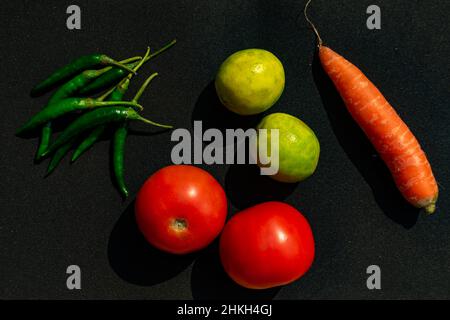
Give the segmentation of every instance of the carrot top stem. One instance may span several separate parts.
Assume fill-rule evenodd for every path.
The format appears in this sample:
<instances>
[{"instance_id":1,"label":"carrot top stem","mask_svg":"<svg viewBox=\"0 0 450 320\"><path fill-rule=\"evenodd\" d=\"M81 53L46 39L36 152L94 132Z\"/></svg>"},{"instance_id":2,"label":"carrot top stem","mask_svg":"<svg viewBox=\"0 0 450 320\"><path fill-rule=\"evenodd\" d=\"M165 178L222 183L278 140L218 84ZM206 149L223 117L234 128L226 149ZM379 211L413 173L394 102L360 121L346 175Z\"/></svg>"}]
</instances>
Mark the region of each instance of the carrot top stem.
<instances>
[{"instance_id":1,"label":"carrot top stem","mask_svg":"<svg viewBox=\"0 0 450 320\"><path fill-rule=\"evenodd\" d=\"M435 203L433 203L429 205L424 208L426 213L429 214L435 213L434 212L436 208L436 207Z\"/></svg>"},{"instance_id":2,"label":"carrot top stem","mask_svg":"<svg viewBox=\"0 0 450 320\"><path fill-rule=\"evenodd\" d=\"M319 48L322 46L323 42L317 29L313 23L309 18L307 14L307 11L308 7L312 0L308 0L304 8L304 15L306 20L309 24L310 26L313 30L317 38L318 42L318 46Z\"/></svg>"}]
</instances>

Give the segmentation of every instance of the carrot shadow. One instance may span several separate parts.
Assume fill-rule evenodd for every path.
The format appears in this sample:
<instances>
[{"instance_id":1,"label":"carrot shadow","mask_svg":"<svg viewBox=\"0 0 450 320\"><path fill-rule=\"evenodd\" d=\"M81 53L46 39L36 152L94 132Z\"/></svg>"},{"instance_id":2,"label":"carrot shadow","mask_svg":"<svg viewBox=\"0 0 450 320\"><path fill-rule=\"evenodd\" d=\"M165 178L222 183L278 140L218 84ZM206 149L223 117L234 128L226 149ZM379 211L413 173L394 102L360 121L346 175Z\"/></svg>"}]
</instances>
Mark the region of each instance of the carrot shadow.
<instances>
[{"instance_id":1,"label":"carrot shadow","mask_svg":"<svg viewBox=\"0 0 450 320\"><path fill-rule=\"evenodd\" d=\"M333 131L336 136L339 143L351 161L371 188L378 205L385 215L395 222L408 229L415 225L420 210L414 207L407 202L398 190L388 169L370 142L348 112L344 103L329 77L322 68L319 57L315 53L312 65L313 78L322 100L326 112Z\"/></svg>"},{"instance_id":2,"label":"carrot shadow","mask_svg":"<svg viewBox=\"0 0 450 320\"><path fill-rule=\"evenodd\" d=\"M176 276L188 267L194 260L196 254L183 255L185 256L174 255L160 251L149 244L139 230L135 220L134 209L134 201L132 201L119 219L111 232L108 244L108 257L110 265L117 275L124 280L130 283L143 286L149 286L164 282Z\"/></svg>"}]
</instances>

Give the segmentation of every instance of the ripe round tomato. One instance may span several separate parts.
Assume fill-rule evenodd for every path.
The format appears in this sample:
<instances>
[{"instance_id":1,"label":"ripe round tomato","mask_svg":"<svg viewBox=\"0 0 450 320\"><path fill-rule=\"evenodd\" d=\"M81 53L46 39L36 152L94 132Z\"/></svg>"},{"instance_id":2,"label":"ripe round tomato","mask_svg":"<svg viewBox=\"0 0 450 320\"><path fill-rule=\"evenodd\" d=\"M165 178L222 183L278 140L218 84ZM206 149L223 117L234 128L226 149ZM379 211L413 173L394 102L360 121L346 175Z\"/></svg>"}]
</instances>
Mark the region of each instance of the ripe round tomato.
<instances>
[{"instance_id":1,"label":"ripe round tomato","mask_svg":"<svg viewBox=\"0 0 450 320\"><path fill-rule=\"evenodd\" d=\"M303 215L290 205L279 202L266 202L247 209L233 216L225 226L220 241L220 255L223 266L228 275L236 282L245 287L253 289L263 289L287 284L299 278L309 269L313 262L315 249L313 235L309 224Z\"/></svg>"},{"instance_id":2,"label":"ripe round tomato","mask_svg":"<svg viewBox=\"0 0 450 320\"><path fill-rule=\"evenodd\" d=\"M227 202L224 190L216 180L206 171L193 166L183 165L171 165L161 169L148 178L140 190L136 198L135 209L136 218L139 228L149 243L160 249L171 253L180 254L190 253L205 247L213 241L224 227L227 211Z\"/></svg>"}]
</instances>

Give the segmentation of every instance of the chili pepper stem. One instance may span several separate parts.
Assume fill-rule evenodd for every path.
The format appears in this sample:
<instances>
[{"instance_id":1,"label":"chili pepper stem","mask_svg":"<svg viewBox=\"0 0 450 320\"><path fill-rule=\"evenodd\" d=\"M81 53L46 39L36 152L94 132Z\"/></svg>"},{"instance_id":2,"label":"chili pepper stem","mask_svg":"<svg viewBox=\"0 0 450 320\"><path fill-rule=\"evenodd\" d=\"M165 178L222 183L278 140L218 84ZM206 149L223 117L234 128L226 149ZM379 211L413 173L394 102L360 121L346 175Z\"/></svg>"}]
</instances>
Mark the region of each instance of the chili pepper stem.
<instances>
[{"instance_id":1,"label":"chili pepper stem","mask_svg":"<svg viewBox=\"0 0 450 320\"><path fill-rule=\"evenodd\" d=\"M126 87L127 89L131 79L134 74L133 73L129 73L127 77L123 78L115 87L112 88L119 88L119 90L122 86L122 89ZM150 47L147 47L147 50L144 56L141 60L133 69L136 73L138 71L141 66L145 63L145 59L149 56L150 52Z\"/></svg>"},{"instance_id":2,"label":"chili pepper stem","mask_svg":"<svg viewBox=\"0 0 450 320\"><path fill-rule=\"evenodd\" d=\"M83 71L86 72L95 71L96 72L96 76L99 76L112 69L112 66L108 66L99 70L87 70Z\"/></svg>"},{"instance_id":3,"label":"chili pepper stem","mask_svg":"<svg viewBox=\"0 0 450 320\"><path fill-rule=\"evenodd\" d=\"M137 115L136 120L142 121L142 122L153 125L157 127L159 127L169 129L173 128L173 126L169 125L160 124L152 121L143 117L139 115Z\"/></svg>"},{"instance_id":4,"label":"chili pepper stem","mask_svg":"<svg viewBox=\"0 0 450 320\"><path fill-rule=\"evenodd\" d=\"M155 57L167 50L171 47L176 44L177 40L175 39L173 39L173 40L153 53L147 56L148 57L143 57L142 59L144 63L153 58L154 57ZM119 63L127 63L135 61L141 59L141 57L137 56L135 57L134 57L119 61Z\"/></svg>"},{"instance_id":5,"label":"chili pepper stem","mask_svg":"<svg viewBox=\"0 0 450 320\"><path fill-rule=\"evenodd\" d=\"M147 47L147 48L146 52L144 56L139 62L133 69L133 70L135 73L129 73L128 76L123 79L119 82L116 87L120 87L124 85L128 80L128 82L131 80L132 76L136 74L136 73L140 68L145 62L145 59L149 57L150 51L150 47ZM128 84L126 84L126 87L128 87Z\"/></svg>"},{"instance_id":6,"label":"chili pepper stem","mask_svg":"<svg viewBox=\"0 0 450 320\"><path fill-rule=\"evenodd\" d=\"M165 51L171 47L176 44L177 40L175 39L169 43L164 46L156 51L152 54L148 56L145 60L145 62L151 59L156 56Z\"/></svg>"},{"instance_id":7,"label":"chili pepper stem","mask_svg":"<svg viewBox=\"0 0 450 320\"><path fill-rule=\"evenodd\" d=\"M115 60L108 57L104 57L103 59L103 63L109 65L115 66L129 72L136 74L136 73L134 70L127 66L116 61Z\"/></svg>"},{"instance_id":8,"label":"chili pepper stem","mask_svg":"<svg viewBox=\"0 0 450 320\"><path fill-rule=\"evenodd\" d=\"M115 89L115 87L111 87L113 88L108 89L105 93L95 99L98 101L102 101L106 99Z\"/></svg>"},{"instance_id":9,"label":"chili pepper stem","mask_svg":"<svg viewBox=\"0 0 450 320\"><path fill-rule=\"evenodd\" d=\"M134 74L137 74L137 72L136 72L130 68L124 65L122 65L118 63L112 62L111 65L114 65L121 68L125 69L125 70Z\"/></svg>"},{"instance_id":10,"label":"chili pepper stem","mask_svg":"<svg viewBox=\"0 0 450 320\"><path fill-rule=\"evenodd\" d=\"M125 64L139 60L140 60L144 59L140 56L137 56L129 58L119 61L120 64Z\"/></svg>"},{"instance_id":11,"label":"chili pepper stem","mask_svg":"<svg viewBox=\"0 0 450 320\"><path fill-rule=\"evenodd\" d=\"M154 73L148 77L141 87L140 87L138 91L134 97L131 101L137 103L137 102L140 98L152 80L157 76L158 76L158 73L154 72L156 73Z\"/></svg>"},{"instance_id":12,"label":"chili pepper stem","mask_svg":"<svg viewBox=\"0 0 450 320\"><path fill-rule=\"evenodd\" d=\"M133 71L136 73L145 62L145 58L146 60L149 56L150 52L150 47L147 47L147 49L143 59L133 68ZM127 78L130 79L133 75L134 74L129 74Z\"/></svg>"},{"instance_id":13,"label":"chili pepper stem","mask_svg":"<svg viewBox=\"0 0 450 320\"><path fill-rule=\"evenodd\" d=\"M139 104L135 102L127 101L94 101L92 105L92 106L96 107L113 106L129 106L133 108L137 108L140 111L144 110L143 109L142 105Z\"/></svg>"}]
</instances>

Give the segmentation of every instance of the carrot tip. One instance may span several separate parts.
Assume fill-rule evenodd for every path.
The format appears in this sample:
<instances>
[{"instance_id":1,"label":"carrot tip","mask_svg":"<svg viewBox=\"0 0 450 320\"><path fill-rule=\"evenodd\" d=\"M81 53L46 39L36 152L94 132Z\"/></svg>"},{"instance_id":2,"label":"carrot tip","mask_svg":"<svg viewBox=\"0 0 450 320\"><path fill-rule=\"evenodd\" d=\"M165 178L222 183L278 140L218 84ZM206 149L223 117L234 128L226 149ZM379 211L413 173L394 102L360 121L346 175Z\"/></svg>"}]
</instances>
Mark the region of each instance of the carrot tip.
<instances>
[{"instance_id":1,"label":"carrot tip","mask_svg":"<svg viewBox=\"0 0 450 320\"><path fill-rule=\"evenodd\" d=\"M434 202L430 204L425 207L424 206L425 213L429 215L434 213L436 208L436 206Z\"/></svg>"}]
</instances>

